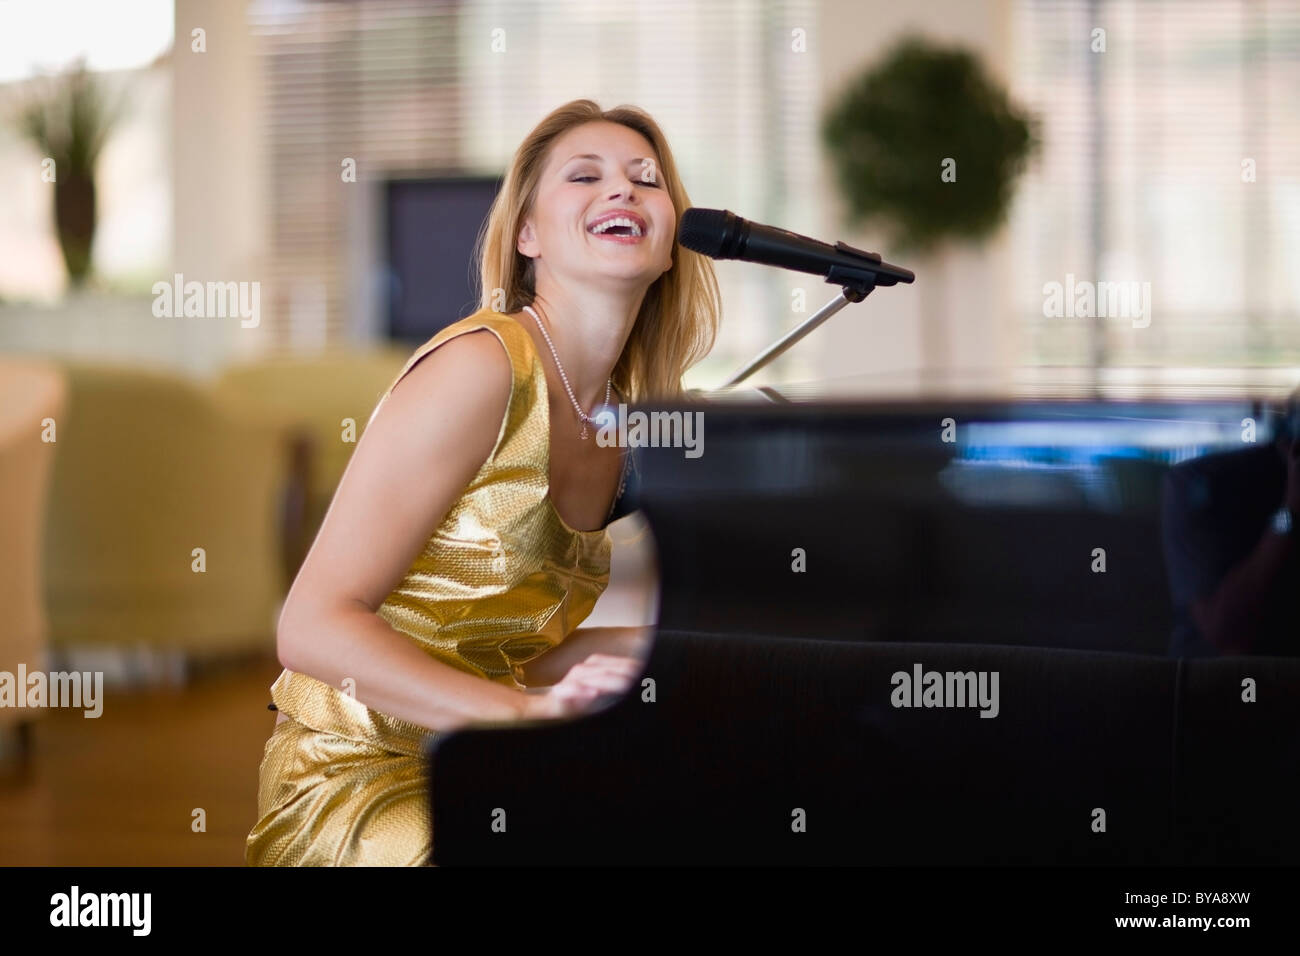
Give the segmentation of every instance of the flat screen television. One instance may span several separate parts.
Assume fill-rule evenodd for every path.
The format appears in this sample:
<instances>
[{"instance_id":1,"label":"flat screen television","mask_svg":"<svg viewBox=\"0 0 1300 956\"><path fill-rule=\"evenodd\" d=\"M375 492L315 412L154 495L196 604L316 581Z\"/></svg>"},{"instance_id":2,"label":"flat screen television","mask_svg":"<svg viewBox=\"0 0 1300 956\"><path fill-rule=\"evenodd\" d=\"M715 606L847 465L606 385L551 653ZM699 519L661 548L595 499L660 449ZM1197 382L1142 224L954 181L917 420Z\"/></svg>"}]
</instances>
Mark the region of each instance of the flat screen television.
<instances>
[{"instance_id":1,"label":"flat screen television","mask_svg":"<svg viewBox=\"0 0 1300 956\"><path fill-rule=\"evenodd\" d=\"M450 175L431 178L388 180L384 190L384 244L387 335L396 342L417 345L456 321L477 310L473 259L474 245L502 180L496 177Z\"/></svg>"}]
</instances>

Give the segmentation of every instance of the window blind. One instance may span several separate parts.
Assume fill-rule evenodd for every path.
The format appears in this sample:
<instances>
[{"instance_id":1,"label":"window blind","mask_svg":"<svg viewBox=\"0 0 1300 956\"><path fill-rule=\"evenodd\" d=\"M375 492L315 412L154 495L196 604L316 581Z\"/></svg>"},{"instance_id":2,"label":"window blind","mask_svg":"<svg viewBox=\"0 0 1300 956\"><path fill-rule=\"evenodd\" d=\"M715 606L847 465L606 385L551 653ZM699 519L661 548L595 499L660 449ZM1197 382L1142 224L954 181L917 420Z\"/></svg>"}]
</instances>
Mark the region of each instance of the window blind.
<instances>
[{"instance_id":1,"label":"window blind","mask_svg":"<svg viewBox=\"0 0 1300 956\"><path fill-rule=\"evenodd\" d=\"M1029 361L1046 364L1169 365L1300 364L1300 42L1300 3L1289 0L1016 0L1013 92L1042 119L1043 150L1022 183L1011 222L1016 271L1014 301L1026 324ZM1077 280L1150 282L1150 324L1044 315L1044 283L1065 283L1071 274Z\"/></svg>"}]
</instances>

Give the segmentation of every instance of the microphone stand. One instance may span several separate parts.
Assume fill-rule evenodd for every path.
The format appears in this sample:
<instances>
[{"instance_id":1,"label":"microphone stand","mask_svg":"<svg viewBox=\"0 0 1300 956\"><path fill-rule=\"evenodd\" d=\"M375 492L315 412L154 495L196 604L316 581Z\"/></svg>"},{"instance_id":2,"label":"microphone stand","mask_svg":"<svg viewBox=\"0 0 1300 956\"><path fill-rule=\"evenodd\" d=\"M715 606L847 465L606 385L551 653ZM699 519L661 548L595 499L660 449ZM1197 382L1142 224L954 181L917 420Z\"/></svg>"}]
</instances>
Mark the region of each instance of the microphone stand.
<instances>
[{"instance_id":1,"label":"microphone stand","mask_svg":"<svg viewBox=\"0 0 1300 956\"><path fill-rule=\"evenodd\" d=\"M738 384L774 360L848 304L860 302L874 289L882 276L872 266L882 262L880 254L857 249L842 242L834 244L839 251L863 260L862 267L835 265L826 273L826 283L842 285L840 293L808 319L758 355L719 388L726 389ZM879 284L893 285L897 280L889 275L888 280Z\"/></svg>"}]
</instances>

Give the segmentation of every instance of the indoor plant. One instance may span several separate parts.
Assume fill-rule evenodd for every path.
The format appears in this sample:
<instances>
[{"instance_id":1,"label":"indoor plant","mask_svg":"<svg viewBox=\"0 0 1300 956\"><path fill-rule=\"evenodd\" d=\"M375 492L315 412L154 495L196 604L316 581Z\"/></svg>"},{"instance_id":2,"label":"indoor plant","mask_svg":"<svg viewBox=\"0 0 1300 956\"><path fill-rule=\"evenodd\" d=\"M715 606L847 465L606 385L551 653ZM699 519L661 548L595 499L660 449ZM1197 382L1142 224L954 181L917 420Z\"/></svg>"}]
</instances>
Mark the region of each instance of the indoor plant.
<instances>
[{"instance_id":1,"label":"indoor plant","mask_svg":"<svg viewBox=\"0 0 1300 956\"><path fill-rule=\"evenodd\" d=\"M37 94L20 109L16 125L25 138L47 159L53 161L53 200L55 225L71 287L78 288L84 284L91 271L91 259L96 223L95 167L106 140L122 114L122 102L110 106L101 85L86 68L84 62L62 75L39 84Z\"/></svg>"},{"instance_id":2,"label":"indoor plant","mask_svg":"<svg viewBox=\"0 0 1300 956\"><path fill-rule=\"evenodd\" d=\"M951 243L988 238L1005 221L1017 176L1038 145L1035 120L1017 108L972 52L907 36L880 61L853 78L823 117L821 132L851 224L879 223L888 235L891 254L912 252L927 257L937 270L918 269L917 289L922 295L925 333L934 338L942 312L926 272L940 271Z\"/></svg>"}]
</instances>

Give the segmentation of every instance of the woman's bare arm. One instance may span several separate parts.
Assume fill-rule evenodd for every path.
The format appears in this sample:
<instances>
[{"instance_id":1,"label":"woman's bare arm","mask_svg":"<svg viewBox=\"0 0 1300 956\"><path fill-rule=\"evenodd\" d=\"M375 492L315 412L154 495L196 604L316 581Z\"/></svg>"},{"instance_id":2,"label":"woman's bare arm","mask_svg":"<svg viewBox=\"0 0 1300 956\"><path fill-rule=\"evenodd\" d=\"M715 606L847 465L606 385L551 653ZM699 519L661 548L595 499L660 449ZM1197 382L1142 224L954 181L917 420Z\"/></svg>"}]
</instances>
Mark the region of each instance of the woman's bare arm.
<instances>
[{"instance_id":1,"label":"woman's bare arm","mask_svg":"<svg viewBox=\"0 0 1300 956\"><path fill-rule=\"evenodd\" d=\"M277 629L277 653L283 666L340 688L351 677L356 699L373 709L432 729L447 730L475 720L511 719L526 712L528 695L438 662L375 613L493 450L509 400L512 373L508 358L490 330L478 330L450 340L420 359L392 390L359 441L316 538L286 598Z\"/></svg>"}]
</instances>

